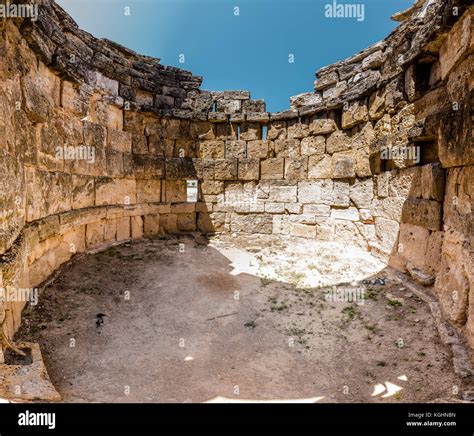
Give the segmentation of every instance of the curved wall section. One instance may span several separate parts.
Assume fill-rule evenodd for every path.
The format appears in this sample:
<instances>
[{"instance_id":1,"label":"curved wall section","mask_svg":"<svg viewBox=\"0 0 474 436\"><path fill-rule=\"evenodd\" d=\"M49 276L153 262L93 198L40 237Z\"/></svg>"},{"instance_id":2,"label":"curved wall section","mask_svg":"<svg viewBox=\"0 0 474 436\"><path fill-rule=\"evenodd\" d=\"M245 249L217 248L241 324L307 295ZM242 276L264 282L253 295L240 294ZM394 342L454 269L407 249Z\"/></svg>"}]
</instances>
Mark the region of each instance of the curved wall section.
<instances>
[{"instance_id":1,"label":"curved wall section","mask_svg":"<svg viewBox=\"0 0 474 436\"><path fill-rule=\"evenodd\" d=\"M446 318L461 329L474 347L474 309L471 229L474 192L474 148L472 144L473 62L473 7L468 9L468 1L434 1L427 9L416 10L385 40L344 61L318 71L314 92L292 97L289 111L267 114L263 100L252 100L246 91L211 92L200 90L201 79L186 71L160 65L157 59L143 57L108 40L98 40L80 29L55 2L42 2L39 20L0 20L0 139L0 262L2 287L35 288L76 253L144 236L190 231L270 234L338 241L358 245L427 285L433 284ZM20 323L23 302L0 303L4 330L10 338ZM187 181L198 181L199 201L188 202Z\"/></svg>"}]
</instances>

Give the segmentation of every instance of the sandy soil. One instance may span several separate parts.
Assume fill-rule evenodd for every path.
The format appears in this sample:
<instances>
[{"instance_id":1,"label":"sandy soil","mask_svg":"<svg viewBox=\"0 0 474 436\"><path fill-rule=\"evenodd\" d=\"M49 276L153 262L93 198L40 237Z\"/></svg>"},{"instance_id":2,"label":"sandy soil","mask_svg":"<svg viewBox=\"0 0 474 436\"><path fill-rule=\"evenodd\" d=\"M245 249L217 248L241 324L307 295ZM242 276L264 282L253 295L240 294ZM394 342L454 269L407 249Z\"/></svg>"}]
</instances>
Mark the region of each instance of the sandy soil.
<instances>
[{"instance_id":1,"label":"sandy soil","mask_svg":"<svg viewBox=\"0 0 474 436\"><path fill-rule=\"evenodd\" d=\"M26 310L22 328L15 339L40 343L52 381L66 402L177 402L287 400L313 402L423 402L452 397L453 387L459 384L452 367L449 349L441 344L427 305L399 284L388 279L379 262L348 247L303 242L232 238L207 240L197 234L130 243L74 259L43 292L38 306ZM98 323L97 314L105 314L103 324Z\"/></svg>"}]
</instances>

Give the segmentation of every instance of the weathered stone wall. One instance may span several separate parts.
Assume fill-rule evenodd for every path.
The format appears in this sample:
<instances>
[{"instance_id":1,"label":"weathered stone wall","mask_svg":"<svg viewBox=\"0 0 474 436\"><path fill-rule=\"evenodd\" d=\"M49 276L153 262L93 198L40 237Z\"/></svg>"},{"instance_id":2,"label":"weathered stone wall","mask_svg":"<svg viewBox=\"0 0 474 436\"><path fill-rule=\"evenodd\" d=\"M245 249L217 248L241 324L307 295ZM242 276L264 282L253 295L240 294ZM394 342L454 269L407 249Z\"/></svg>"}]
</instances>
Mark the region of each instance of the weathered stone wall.
<instances>
[{"instance_id":1,"label":"weathered stone wall","mask_svg":"<svg viewBox=\"0 0 474 436\"><path fill-rule=\"evenodd\" d=\"M464 331L474 347L474 304L472 252L472 212L474 193L474 148L472 144L473 56L473 8L467 9L467 1L436 2L400 24L385 40L344 61L318 71L314 92L292 97L290 111L267 114L263 100L252 100L246 91L211 92L199 90L201 79L179 69L161 66L157 60L140 56L107 40L97 40L82 30L56 5L48 1L42 4L38 21L8 19L0 22L0 78L0 174L0 244L1 286L37 287L74 254L120 241L167 233L190 231L277 234L316 239L346 241L362 247L427 284L436 279L435 289L447 318ZM23 303L7 303L6 325L9 336L18 328ZM58 146L95 151L95 162L58 156ZM187 203L186 180L199 180L200 201ZM418 160L394 155L395 150L419 150Z\"/></svg>"}]
</instances>

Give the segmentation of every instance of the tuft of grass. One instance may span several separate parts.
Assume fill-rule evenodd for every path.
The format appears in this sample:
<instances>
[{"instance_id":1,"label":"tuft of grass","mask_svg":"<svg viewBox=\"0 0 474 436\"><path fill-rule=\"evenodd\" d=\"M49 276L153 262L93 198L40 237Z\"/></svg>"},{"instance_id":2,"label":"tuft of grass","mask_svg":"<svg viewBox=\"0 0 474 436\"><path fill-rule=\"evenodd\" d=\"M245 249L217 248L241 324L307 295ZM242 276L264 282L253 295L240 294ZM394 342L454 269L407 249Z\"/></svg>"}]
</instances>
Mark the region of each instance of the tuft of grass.
<instances>
[{"instance_id":1,"label":"tuft of grass","mask_svg":"<svg viewBox=\"0 0 474 436\"><path fill-rule=\"evenodd\" d=\"M251 329L251 330L255 329L257 325L255 321L251 320L253 321L248 321L245 323L244 324L245 327Z\"/></svg>"},{"instance_id":2,"label":"tuft of grass","mask_svg":"<svg viewBox=\"0 0 474 436\"><path fill-rule=\"evenodd\" d=\"M348 316L350 320L354 319L354 318L356 314L356 309L354 306L350 306L343 309L342 312L343 313Z\"/></svg>"},{"instance_id":3,"label":"tuft of grass","mask_svg":"<svg viewBox=\"0 0 474 436\"><path fill-rule=\"evenodd\" d=\"M378 297L378 295L379 291L369 287L366 291L365 293L365 297L372 300L377 301Z\"/></svg>"},{"instance_id":4,"label":"tuft of grass","mask_svg":"<svg viewBox=\"0 0 474 436\"><path fill-rule=\"evenodd\" d=\"M402 306L402 303L401 302L397 300L393 300L389 299L387 304L392 307L398 307Z\"/></svg>"}]
</instances>

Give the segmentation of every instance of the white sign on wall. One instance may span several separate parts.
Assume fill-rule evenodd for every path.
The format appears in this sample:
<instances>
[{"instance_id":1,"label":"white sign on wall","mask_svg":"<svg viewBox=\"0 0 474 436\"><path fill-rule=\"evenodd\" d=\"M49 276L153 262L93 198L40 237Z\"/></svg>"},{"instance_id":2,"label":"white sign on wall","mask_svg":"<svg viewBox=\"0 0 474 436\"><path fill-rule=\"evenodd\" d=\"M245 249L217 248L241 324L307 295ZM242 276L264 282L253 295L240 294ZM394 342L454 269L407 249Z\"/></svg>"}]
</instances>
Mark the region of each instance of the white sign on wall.
<instances>
[{"instance_id":1,"label":"white sign on wall","mask_svg":"<svg viewBox=\"0 0 474 436\"><path fill-rule=\"evenodd\" d=\"M187 202L197 202L198 200L198 181L196 180L187 180Z\"/></svg>"}]
</instances>

